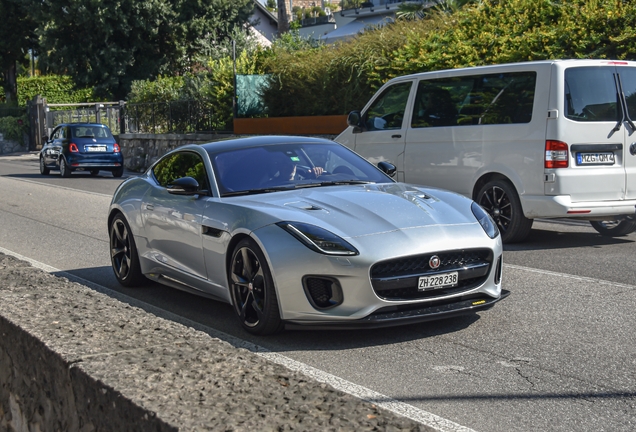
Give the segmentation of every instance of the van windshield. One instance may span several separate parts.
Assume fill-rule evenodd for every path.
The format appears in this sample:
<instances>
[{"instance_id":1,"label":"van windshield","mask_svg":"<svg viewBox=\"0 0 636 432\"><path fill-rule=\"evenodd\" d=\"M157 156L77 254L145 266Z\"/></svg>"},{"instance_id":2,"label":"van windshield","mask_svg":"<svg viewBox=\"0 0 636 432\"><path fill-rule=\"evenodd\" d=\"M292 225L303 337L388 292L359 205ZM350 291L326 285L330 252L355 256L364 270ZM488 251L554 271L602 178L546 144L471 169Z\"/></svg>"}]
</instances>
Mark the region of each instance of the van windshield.
<instances>
[{"instance_id":1,"label":"van windshield","mask_svg":"<svg viewBox=\"0 0 636 432\"><path fill-rule=\"evenodd\" d=\"M565 72L565 116L569 119L581 122L617 122L621 119L620 105L617 101L617 93L614 78L615 68L611 66L602 66L600 67L584 67L568 68ZM623 82L628 81L623 77ZM632 87L632 93L636 90Z\"/></svg>"}]
</instances>

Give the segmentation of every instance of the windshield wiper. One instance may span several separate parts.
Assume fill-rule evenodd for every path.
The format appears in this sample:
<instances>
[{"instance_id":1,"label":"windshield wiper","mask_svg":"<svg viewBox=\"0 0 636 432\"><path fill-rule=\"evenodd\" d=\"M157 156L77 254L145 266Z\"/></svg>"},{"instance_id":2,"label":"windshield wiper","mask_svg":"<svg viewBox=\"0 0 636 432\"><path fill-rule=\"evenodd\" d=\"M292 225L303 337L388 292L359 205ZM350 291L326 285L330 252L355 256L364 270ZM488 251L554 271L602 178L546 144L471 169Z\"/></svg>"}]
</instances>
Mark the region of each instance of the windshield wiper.
<instances>
[{"instance_id":1,"label":"windshield wiper","mask_svg":"<svg viewBox=\"0 0 636 432\"><path fill-rule=\"evenodd\" d=\"M222 197L234 196L247 195L260 194L273 192L280 191L290 190L294 189L294 186L281 186L279 187L274 187L254 189L238 191L233 191L222 194Z\"/></svg>"},{"instance_id":2,"label":"windshield wiper","mask_svg":"<svg viewBox=\"0 0 636 432\"><path fill-rule=\"evenodd\" d=\"M326 181L314 183L299 184L294 187L298 188L302 188L319 187L323 186L344 185L351 185L366 184L375 183L370 181L356 180L339 180L337 181Z\"/></svg>"}]
</instances>

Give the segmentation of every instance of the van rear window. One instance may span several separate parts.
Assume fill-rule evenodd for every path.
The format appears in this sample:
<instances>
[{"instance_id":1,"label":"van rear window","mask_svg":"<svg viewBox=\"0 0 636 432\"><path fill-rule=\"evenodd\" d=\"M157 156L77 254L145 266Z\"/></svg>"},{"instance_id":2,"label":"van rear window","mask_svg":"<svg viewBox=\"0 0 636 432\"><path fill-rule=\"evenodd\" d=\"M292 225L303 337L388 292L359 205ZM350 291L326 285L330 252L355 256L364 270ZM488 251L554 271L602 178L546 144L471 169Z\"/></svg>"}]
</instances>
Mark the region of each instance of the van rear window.
<instances>
[{"instance_id":1,"label":"van rear window","mask_svg":"<svg viewBox=\"0 0 636 432\"><path fill-rule=\"evenodd\" d=\"M621 82L624 94L626 99L629 118L636 121L636 68L632 67L617 67L617 70L621 78Z\"/></svg>"},{"instance_id":2,"label":"van rear window","mask_svg":"<svg viewBox=\"0 0 636 432\"><path fill-rule=\"evenodd\" d=\"M411 126L415 128L446 126L486 125L499 124L527 123L531 121L536 83L536 72L514 72L494 74L475 75L419 81L412 117Z\"/></svg>"},{"instance_id":3,"label":"van rear window","mask_svg":"<svg viewBox=\"0 0 636 432\"><path fill-rule=\"evenodd\" d=\"M620 118L620 103L617 103L617 93L614 78L615 68L611 66L601 66L597 67L576 67L565 69L565 118L580 122L617 122Z\"/></svg>"}]
</instances>

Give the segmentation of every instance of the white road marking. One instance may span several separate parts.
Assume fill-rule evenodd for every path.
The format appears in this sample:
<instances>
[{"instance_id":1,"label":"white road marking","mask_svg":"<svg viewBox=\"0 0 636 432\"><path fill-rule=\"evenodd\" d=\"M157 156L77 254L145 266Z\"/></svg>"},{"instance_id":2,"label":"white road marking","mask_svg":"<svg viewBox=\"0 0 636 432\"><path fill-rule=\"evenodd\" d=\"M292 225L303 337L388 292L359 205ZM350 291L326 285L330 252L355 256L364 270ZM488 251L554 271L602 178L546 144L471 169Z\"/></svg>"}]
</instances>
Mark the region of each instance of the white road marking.
<instances>
[{"instance_id":1,"label":"white road marking","mask_svg":"<svg viewBox=\"0 0 636 432\"><path fill-rule=\"evenodd\" d=\"M564 273L556 272L545 270L538 269L522 266L510 264L504 264L504 267L508 267L514 269L532 272L541 274L566 278L587 282L612 286L623 288L632 289L636 289L636 285L632 285L598 279L581 276L577 276Z\"/></svg>"},{"instance_id":2,"label":"white road marking","mask_svg":"<svg viewBox=\"0 0 636 432\"><path fill-rule=\"evenodd\" d=\"M222 340L238 348L244 348L270 361L329 385L336 389L376 405L381 408L418 422L441 432L475 432L473 430L436 415L397 400L318 369L269 350L260 346L172 313L87 280L73 275L9 250L0 247L0 253L28 262L34 267L84 285L109 296L169 320L188 326Z\"/></svg>"}]
</instances>

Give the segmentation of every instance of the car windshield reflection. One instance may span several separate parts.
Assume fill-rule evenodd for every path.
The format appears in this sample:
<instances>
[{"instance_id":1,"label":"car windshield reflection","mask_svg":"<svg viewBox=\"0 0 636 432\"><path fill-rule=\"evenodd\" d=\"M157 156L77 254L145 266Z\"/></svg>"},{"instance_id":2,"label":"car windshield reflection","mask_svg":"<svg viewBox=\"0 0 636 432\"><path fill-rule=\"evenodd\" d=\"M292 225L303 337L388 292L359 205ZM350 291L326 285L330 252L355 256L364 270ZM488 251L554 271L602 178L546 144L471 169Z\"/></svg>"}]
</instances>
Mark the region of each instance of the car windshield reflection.
<instances>
[{"instance_id":1,"label":"car windshield reflection","mask_svg":"<svg viewBox=\"0 0 636 432\"><path fill-rule=\"evenodd\" d=\"M286 143L210 153L218 185L222 196L232 196L267 193L301 188L330 186L350 184L383 183L392 183L391 179L361 157L339 144L290 144Z\"/></svg>"}]
</instances>

